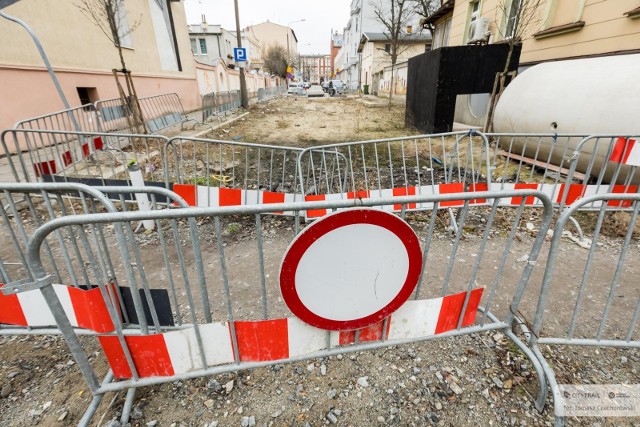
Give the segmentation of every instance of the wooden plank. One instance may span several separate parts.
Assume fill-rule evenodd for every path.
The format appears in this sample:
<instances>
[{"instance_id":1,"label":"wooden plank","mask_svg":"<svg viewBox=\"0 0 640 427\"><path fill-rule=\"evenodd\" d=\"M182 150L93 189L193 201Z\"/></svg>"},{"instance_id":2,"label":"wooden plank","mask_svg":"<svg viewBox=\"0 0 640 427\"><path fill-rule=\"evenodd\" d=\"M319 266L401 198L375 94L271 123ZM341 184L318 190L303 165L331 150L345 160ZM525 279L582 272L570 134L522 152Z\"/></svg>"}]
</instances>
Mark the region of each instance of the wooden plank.
<instances>
[{"instance_id":1,"label":"wooden plank","mask_svg":"<svg viewBox=\"0 0 640 427\"><path fill-rule=\"evenodd\" d=\"M567 176L570 170L566 168L562 168L558 166L541 161L511 153L498 149L497 153L508 158L515 160L521 161L528 164L532 165L536 167L547 169L561 174ZM584 182L586 175L580 172L574 171L573 178Z\"/></svg>"}]
</instances>

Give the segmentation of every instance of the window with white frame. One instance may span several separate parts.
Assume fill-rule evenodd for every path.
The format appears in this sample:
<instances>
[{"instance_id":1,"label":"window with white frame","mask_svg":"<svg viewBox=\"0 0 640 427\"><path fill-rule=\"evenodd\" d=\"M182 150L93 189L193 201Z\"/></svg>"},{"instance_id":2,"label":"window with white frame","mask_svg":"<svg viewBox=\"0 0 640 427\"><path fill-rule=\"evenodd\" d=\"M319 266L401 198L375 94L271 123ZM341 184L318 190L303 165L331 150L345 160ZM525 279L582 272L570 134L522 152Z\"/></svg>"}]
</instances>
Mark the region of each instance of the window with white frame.
<instances>
[{"instance_id":1,"label":"window with white frame","mask_svg":"<svg viewBox=\"0 0 640 427\"><path fill-rule=\"evenodd\" d=\"M451 31L452 18L450 18L446 20L444 30L442 45L442 47L445 47L449 45L450 29Z\"/></svg>"},{"instance_id":2,"label":"window with white frame","mask_svg":"<svg viewBox=\"0 0 640 427\"><path fill-rule=\"evenodd\" d=\"M208 52L207 49L206 39L202 38L199 39L200 54L203 55L207 55Z\"/></svg>"},{"instance_id":3,"label":"window with white frame","mask_svg":"<svg viewBox=\"0 0 640 427\"><path fill-rule=\"evenodd\" d=\"M128 48L132 48L131 29L128 20L127 13L125 8L124 1L119 1L115 3L116 5L116 10L114 15L116 15L116 23L118 34L119 42L119 46Z\"/></svg>"},{"instance_id":4,"label":"window with white frame","mask_svg":"<svg viewBox=\"0 0 640 427\"><path fill-rule=\"evenodd\" d=\"M517 28L519 23L519 14L521 6L521 0L512 0L512 1L509 7L506 25L505 34L505 38L509 39L515 36L517 32Z\"/></svg>"},{"instance_id":5,"label":"window with white frame","mask_svg":"<svg viewBox=\"0 0 640 427\"><path fill-rule=\"evenodd\" d=\"M196 39L192 38L190 40L192 53L195 55L199 54L198 53L198 49Z\"/></svg>"},{"instance_id":6,"label":"window with white frame","mask_svg":"<svg viewBox=\"0 0 640 427\"><path fill-rule=\"evenodd\" d=\"M435 31L433 39L433 48L436 49L442 47L443 47L444 23L439 23L441 24L436 25Z\"/></svg>"},{"instance_id":7,"label":"window with white frame","mask_svg":"<svg viewBox=\"0 0 640 427\"><path fill-rule=\"evenodd\" d=\"M469 15L467 35L467 40L471 39L468 35L472 27L474 27L475 22L479 19L480 15L480 0L474 0L469 3Z\"/></svg>"}]
</instances>

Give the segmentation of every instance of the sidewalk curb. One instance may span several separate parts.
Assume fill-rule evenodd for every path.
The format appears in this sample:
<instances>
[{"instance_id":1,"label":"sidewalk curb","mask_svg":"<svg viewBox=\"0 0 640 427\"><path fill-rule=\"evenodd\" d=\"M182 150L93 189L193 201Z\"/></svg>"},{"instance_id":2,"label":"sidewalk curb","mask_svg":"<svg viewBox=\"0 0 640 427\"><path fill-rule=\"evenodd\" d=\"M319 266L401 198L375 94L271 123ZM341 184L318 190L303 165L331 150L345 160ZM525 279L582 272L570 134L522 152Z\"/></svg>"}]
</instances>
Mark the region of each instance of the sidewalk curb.
<instances>
[{"instance_id":1,"label":"sidewalk curb","mask_svg":"<svg viewBox=\"0 0 640 427\"><path fill-rule=\"evenodd\" d=\"M250 114L248 111L232 119L214 126L212 126L212 128L201 131L190 137L194 138L198 138L212 131L220 128L226 125L228 125Z\"/></svg>"}]
</instances>

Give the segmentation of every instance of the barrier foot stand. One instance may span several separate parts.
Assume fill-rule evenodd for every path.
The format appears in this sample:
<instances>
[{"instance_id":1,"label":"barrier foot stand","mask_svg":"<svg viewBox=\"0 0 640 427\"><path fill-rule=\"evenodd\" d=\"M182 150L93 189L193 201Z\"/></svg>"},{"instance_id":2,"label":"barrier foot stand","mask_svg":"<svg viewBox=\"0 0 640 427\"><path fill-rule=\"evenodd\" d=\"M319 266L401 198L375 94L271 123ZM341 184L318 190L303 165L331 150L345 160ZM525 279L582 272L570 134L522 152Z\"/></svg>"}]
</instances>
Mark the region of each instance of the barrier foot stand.
<instances>
[{"instance_id":1,"label":"barrier foot stand","mask_svg":"<svg viewBox=\"0 0 640 427\"><path fill-rule=\"evenodd\" d=\"M450 221L449 232L450 230L454 236L458 233L458 228L456 215L454 214L453 209L449 208L447 208L450 217Z\"/></svg>"},{"instance_id":2,"label":"barrier foot stand","mask_svg":"<svg viewBox=\"0 0 640 427\"><path fill-rule=\"evenodd\" d=\"M92 399L88 407L82 417L78 423L78 427L84 427L88 426L91 420L98 408L105 394L95 394ZM113 379L113 371L109 370L102 383L103 385L110 383Z\"/></svg>"},{"instance_id":3,"label":"barrier foot stand","mask_svg":"<svg viewBox=\"0 0 640 427\"><path fill-rule=\"evenodd\" d=\"M549 384L553 398L554 414L558 412L557 407L562 404L562 400L560 396L559 388L553 370L544 357L536 343L533 342L532 349L540 361L543 367L545 373L548 379ZM555 420L555 425L558 427L564 426L564 418L556 415Z\"/></svg>"},{"instance_id":4,"label":"barrier foot stand","mask_svg":"<svg viewBox=\"0 0 640 427\"><path fill-rule=\"evenodd\" d=\"M133 404L135 398L136 388L129 388L127 392L121 416L120 423L124 425L128 423L132 408Z\"/></svg>"},{"instance_id":5,"label":"barrier foot stand","mask_svg":"<svg viewBox=\"0 0 640 427\"><path fill-rule=\"evenodd\" d=\"M531 348L514 333L513 328L516 326L520 327L528 343L532 334L524 322L519 317L514 315L511 329L507 329L504 331L506 336L512 340L516 345L527 357L531 362L536 372L539 385L539 391L537 399L535 401L535 407L541 414L544 409L547 395L548 386L547 383L547 378L543 364L534 349ZM484 311L489 319L494 322L499 321L490 311Z\"/></svg>"}]
</instances>

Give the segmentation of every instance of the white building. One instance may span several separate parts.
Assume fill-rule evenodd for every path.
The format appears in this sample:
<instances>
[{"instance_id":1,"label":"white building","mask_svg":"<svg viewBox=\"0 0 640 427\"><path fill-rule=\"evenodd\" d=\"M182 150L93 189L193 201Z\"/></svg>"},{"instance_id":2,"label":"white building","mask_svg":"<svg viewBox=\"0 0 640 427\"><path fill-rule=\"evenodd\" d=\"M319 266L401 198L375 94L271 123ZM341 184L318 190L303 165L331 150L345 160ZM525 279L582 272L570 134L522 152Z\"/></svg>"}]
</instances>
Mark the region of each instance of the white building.
<instances>
[{"instance_id":1,"label":"white building","mask_svg":"<svg viewBox=\"0 0 640 427\"><path fill-rule=\"evenodd\" d=\"M383 7L389 7L388 0L351 0L350 16L343 33L343 44L336 58L335 65L337 78L345 82L349 89L356 90L362 86L360 64L360 56L358 49L363 33L382 33L386 31L386 27L375 17L374 12L377 5L382 3ZM417 24L421 16L417 15L412 20L413 28L418 28Z\"/></svg>"}]
</instances>

